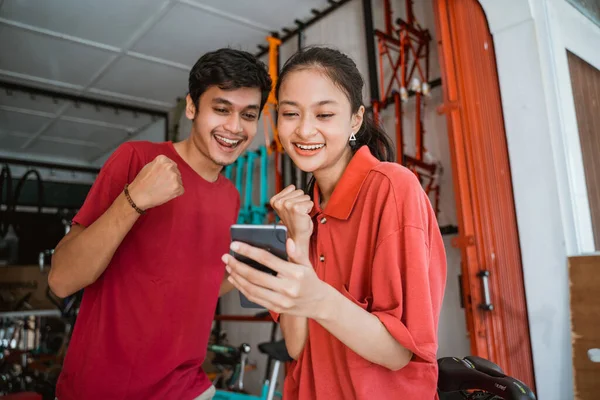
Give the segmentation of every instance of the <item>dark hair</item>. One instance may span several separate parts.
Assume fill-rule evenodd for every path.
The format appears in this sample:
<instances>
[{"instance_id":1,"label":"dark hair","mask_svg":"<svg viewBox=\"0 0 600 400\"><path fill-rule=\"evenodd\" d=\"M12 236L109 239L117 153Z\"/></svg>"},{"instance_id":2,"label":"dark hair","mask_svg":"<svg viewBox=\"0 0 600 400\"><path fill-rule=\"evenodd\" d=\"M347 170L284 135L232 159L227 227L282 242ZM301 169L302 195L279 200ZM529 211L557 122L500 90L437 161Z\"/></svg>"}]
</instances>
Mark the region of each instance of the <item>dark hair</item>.
<instances>
[{"instance_id":1,"label":"dark hair","mask_svg":"<svg viewBox=\"0 0 600 400\"><path fill-rule=\"evenodd\" d=\"M362 93L364 81L356 65L352 59L340 51L325 47L308 47L296 53L286 61L280 73L276 87L277 97L282 83L288 74L301 69L314 68L321 69L346 95L350 103L352 114L356 113L363 103L363 97ZM363 145L367 145L372 155L381 161L394 162L395 158L392 144L389 138L382 128L374 124L370 116L366 112L362 124L356 135L356 142L352 147L353 153Z\"/></svg>"},{"instance_id":2,"label":"dark hair","mask_svg":"<svg viewBox=\"0 0 600 400\"><path fill-rule=\"evenodd\" d=\"M272 81L268 73L266 65L249 52L227 48L222 48L205 54L200 57L190 71L188 85L189 93L196 107L202 94L210 87L215 85L224 90L231 90L241 88L258 88L261 92L261 98L260 111L262 111L272 87Z\"/></svg>"}]
</instances>

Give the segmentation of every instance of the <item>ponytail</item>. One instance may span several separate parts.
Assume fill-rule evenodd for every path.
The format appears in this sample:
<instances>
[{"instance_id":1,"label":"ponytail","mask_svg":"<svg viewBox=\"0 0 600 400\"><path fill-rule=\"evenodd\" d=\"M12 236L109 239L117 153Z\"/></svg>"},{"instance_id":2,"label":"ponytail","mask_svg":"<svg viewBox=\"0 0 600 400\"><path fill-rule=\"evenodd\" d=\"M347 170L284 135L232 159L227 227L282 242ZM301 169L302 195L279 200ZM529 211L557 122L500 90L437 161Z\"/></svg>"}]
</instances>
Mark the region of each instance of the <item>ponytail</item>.
<instances>
[{"instance_id":1,"label":"ponytail","mask_svg":"<svg viewBox=\"0 0 600 400\"><path fill-rule=\"evenodd\" d=\"M355 143L351 145L352 149L353 155L363 146L368 146L370 153L377 159L383 162L395 162L395 156L392 143L389 137L381 127L375 125L371 117L365 114L362 125L357 134ZM315 179L312 175L306 187L302 188L312 199L313 195Z\"/></svg>"},{"instance_id":2,"label":"ponytail","mask_svg":"<svg viewBox=\"0 0 600 400\"><path fill-rule=\"evenodd\" d=\"M370 116L366 114L361 127L356 135L356 141L352 146L353 152L355 152L361 147L365 145L368 146L371 153L374 157L383 162L394 162L395 158L393 146L389 137L381 127L375 124Z\"/></svg>"}]
</instances>

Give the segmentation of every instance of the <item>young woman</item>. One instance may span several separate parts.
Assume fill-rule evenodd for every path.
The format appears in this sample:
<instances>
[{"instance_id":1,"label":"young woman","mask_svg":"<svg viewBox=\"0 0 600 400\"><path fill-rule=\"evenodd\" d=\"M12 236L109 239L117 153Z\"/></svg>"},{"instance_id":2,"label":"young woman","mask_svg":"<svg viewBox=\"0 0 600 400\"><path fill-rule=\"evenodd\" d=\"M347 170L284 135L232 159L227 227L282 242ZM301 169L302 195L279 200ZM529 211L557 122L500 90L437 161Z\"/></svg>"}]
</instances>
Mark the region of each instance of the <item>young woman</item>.
<instances>
[{"instance_id":1,"label":"young woman","mask_svg":"<svg viewBox=\"0 0 600 400\"><path fill-rule=\"evenodd\" d=\"M362 98L363 80L354 63L349 57L333 49L315 47L296 53L283 67L277 84L279 137L286 152L300 169L314 175L307 194L291 186L274 196L271 203L290 233L287 245L289 263L260 250L241 243L231 243L232 250L260 262L278 272L276 277L255 270L227 255L223 257L232 283L251 300L268 308L279 319L289 353L294 359L286 379L284 394L285 400L371 400L400 399L429 400L435 398L437 383L437 331L446 278L445 251L434 213L427 197L414 174L394 161L390 143L385 134L366 119Z\"/></svg>"}]
</instances>

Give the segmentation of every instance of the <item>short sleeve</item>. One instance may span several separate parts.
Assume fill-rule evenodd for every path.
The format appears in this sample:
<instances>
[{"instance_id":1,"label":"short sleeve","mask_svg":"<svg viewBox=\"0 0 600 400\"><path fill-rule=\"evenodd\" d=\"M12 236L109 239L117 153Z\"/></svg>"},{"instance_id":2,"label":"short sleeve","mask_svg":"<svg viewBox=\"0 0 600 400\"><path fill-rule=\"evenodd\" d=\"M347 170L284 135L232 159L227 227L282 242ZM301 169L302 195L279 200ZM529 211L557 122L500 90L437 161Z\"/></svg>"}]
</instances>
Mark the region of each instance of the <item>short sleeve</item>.
<instances>
[{"instance_id":1,"label":"short sleeve","mask_svg":"<svg viewBox=\"0 0 600 400\"><path fill-rule=\"evenodd\" d=\"M83 205L73 219L73 224L77 224L87 227L94 223L108 209L123 190L126 183L129 183L130 170L136 156L134 148L130 144L126 143L117 148L104 164L86 197Z\"/></svg>"},{"instance_id":2,"label":"short sleeve","mask_svg":"<svg viewBox=\"0 0 600 400\"><path fill-rule=\"evenodd\" d=\"M280 322L280 314L274 311L269 310L269 312L271 316L275 323L276 322Z\"/></svg>"},{"instance_id":3,"label":"short sleeve","mask_svg":"<svg viewBox=\"0 0 600 400\"><path fill-rule=\"evenodd\" d=\"M437 350L437 330L446 277L446 264L441 236L429 242L427 233L419 227L406 226L382 239L375 252L372 274L372 313L377 316L389 332L399 343L412 352L417 358L427 362L435 362Z\"/></svg>"}]
</instances>

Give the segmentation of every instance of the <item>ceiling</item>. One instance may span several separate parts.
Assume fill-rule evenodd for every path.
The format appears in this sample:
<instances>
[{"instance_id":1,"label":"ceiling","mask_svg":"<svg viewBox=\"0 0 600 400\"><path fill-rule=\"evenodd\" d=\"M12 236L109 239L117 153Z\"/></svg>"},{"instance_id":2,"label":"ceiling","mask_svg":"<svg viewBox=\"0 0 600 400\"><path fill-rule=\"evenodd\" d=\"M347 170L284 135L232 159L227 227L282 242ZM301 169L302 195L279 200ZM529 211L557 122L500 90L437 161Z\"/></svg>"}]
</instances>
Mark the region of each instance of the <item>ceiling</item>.
<instances>
[{"instance_id":1,"label":"ceiling","mask_svg":"<svg viewBox=\"0 0 600 400\"><path fill-rule=\"evenodd\" d=\"M0 0L0 81L160 111L167 112L175 106L177 98L185 95L189 70L200 55L214 49L228 46L257 53L259 45L265 45L267 35L274 31L282 33L282 28L295 26L296 19L305 21L312 17L311 9L322 10L329 6L328 0L66 0L60 2L31 0ZM136 138L155 122L156 115L74 101L56 96L36 95L0 86L0 155L25 158L58 159L90 164L124 141Z\"/></svg>"}]
</instances>

